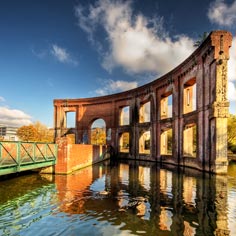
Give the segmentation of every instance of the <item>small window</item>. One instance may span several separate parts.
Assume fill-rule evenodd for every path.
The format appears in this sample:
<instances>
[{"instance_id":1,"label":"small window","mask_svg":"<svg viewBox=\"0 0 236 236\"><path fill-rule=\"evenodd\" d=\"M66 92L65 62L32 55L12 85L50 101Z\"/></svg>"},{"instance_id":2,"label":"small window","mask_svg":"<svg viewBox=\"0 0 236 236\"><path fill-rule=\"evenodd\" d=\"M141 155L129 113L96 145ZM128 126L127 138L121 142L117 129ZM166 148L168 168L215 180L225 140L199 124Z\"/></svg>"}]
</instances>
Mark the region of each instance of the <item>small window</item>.
<instances>
[{"instance_id":1,"label":"small window","mask_svg":"<svg viewBox=\"0 0 236 236\"><path fill-rule=\"evenodd\" d=\"M184 114L191 112L196 110L196 85L195 80L190 80L189 82L184 85Z\"/></svg>"}]
</instances>

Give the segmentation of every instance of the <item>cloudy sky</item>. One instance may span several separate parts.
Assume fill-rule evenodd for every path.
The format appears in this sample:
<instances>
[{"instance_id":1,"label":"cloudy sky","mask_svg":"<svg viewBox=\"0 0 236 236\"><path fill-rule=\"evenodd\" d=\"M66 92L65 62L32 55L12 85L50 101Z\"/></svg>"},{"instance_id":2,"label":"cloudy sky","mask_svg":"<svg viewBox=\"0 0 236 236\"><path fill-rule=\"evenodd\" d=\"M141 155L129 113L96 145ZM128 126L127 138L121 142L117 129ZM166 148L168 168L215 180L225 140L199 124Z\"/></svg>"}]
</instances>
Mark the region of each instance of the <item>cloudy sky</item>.
<instances>
[{"instance_id":1,"label":"cloudy sky","mask_svg":"<svg viewBox=\"0 0 236 236\"><path fill-rule=\"evenodd\" d=\"M60 98L77 98L98 96L122 91L137 87L153 80L166 73L180 63L194 51L193 44L203 33L218 29L231 31L234 37L229 64L229 99L231 103L230 112L235 113L236 94L235 90L236 74L236 0L202 0L194 1L184 0L180 1L162 0L133 0L128 1L120 0L49 0L45 1L33 0L11 0L0 2L0 79L1 83L0 98L0 124L6 124L16 126L27 125L33 122L38 121L53 128L53 99Z\"/></svg>"}]
</instances>

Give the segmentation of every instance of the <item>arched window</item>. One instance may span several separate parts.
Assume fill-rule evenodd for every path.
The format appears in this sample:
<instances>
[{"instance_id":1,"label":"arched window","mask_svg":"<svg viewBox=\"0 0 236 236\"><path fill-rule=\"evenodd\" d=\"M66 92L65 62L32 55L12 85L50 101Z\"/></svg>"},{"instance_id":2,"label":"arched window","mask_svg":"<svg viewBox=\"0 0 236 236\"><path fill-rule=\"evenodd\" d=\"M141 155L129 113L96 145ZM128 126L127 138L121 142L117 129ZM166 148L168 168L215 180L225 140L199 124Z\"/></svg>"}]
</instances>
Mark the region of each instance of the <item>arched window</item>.
<instances>
[{"instance_id":1,"label":"arched window","mask_svg":"<svg viewBox=\"0 0 236 236\"><path fill-rule=\"evenodd\" d=\"M105 145L106 143L106 125L104 120L102 119L98 119L94 121L91 126L91 144L96 145Z\"/></svg>"},{"instance_id":2,"label":"arched window","mask_svg":"<svg viewBox=\"0 0 236 236\"><path fill-rule=\"evenodd\" d=\"M150 110L151 112L150 105L151 105L150 102L147 102L145 103L140 106L139 113L139 123L151 122L150 121Z\"/></svg>"}]
</instances>

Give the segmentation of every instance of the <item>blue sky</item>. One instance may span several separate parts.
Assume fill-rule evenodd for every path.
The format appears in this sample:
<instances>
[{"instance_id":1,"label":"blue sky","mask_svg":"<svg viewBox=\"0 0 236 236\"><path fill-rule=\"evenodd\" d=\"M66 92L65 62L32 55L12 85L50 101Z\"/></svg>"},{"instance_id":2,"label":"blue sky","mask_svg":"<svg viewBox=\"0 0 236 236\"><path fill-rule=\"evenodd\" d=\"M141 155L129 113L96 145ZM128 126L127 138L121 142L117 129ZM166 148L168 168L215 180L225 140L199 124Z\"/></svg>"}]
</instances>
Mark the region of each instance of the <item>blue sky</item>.
<instances>
[{"instance_id":1,"label":"blue sky","mask_svg":"<svg viewBox=\"0 0 236 236\"><path fill-rule=\"evenodd\" d=\"M1 83L0 102L0 124L6 124L16 126L27 125L38 120L49 127L53 127L53 99L62 98L77 98L98 96L130 89L142 85L155 79L164 74L177 65L194 51L193 44L203 32L208 32L218 29L232 31L234 44L231 50L229 77L229 98L231 102L230 113L236 113L235 104L236 94L235 90L236 72L236 37L235 33L236 15L236 0L201 0L197 1L145 0L116 1L102 0L47 0L42 1L22 0L0 1L0 79Z\"/></svg>"}]
</instances>

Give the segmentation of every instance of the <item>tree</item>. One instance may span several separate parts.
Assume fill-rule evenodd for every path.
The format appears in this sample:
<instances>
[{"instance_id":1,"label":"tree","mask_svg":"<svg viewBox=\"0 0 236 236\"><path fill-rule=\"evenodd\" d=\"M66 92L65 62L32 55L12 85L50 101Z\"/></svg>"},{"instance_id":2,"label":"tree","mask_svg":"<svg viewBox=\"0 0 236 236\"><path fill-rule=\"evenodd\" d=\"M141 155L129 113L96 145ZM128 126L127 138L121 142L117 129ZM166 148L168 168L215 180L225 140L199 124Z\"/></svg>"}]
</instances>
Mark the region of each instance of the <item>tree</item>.
<instances>
[{"instance_id":1,"label":"tree","mask_svg":"<svg viewBox=\"0 0 236 236\"><path fill-rule=\"evenodd\" d=\"M53 130L48 129L47 126L46 126L42 124L38 121L36 122L35 122L34 126L36 129L38 133L38 141L43 142L53 142L54 134Z\"/></svg>"},{"instance_id":2,"label":"tree","mask_svg":"<svg viewBox=\"0 0 236 236\"><path fill-rule=\"evenodd\" d=\"M17 134L21 141L25 141L40 142L53 142L53 137L54 133L53 130L48 129L47 127L39 122L34 123L36 124L32 124L27 126L23 126L18 129Z\"/></svg>"},{"instance_id":3,"label":"tree","mask_svg":"<svg viewBox=\"0 0 236 236\"><path fill-rule=\"evenodd\" d=\"M207 38L209 34L206 32L202 33L204 34L198 36L198 40L194 43L194 47L199 47L203 41Z\"/></svg>"},{"instance_id":4,"label":"tree","mask_svg":"<svg viewBox=\"0 0 236 236\"><path fill-rule=\"evenodd\" d=\"M17 135L20 139L22 141L28 141L26 142L33 141L37 141L38 139L38 133L36 129L33 125L27 125L29 126L24 126L20 127L17 131Z\"/></svg>"},{"instance_id":5,"label":"tree","mask_svg":"<svg viewBox=\"0 0 236 236\"><path fill-rule=\"evenodd\" d=\"M91 144L96 145L104 145L106 142L106 133L104 128L103 128L95 127L97 128L93 128L91 131Z\"/></svg>"},{"instance_id":6,"label":"tree","mask_svg":"<svg viewBox=\"0 0 236 236\"><path fill-rule=\"evenodd\" d=\"M228 129L228 148L231 150L236 148L236 116L232 114L231 113L228 119L228 123L227 127Z\"/></svg>"}]
</instances>

